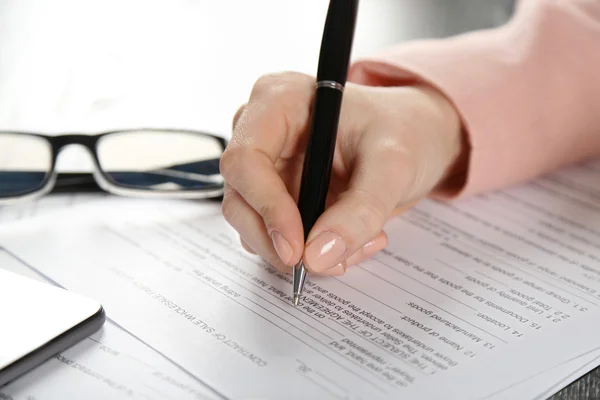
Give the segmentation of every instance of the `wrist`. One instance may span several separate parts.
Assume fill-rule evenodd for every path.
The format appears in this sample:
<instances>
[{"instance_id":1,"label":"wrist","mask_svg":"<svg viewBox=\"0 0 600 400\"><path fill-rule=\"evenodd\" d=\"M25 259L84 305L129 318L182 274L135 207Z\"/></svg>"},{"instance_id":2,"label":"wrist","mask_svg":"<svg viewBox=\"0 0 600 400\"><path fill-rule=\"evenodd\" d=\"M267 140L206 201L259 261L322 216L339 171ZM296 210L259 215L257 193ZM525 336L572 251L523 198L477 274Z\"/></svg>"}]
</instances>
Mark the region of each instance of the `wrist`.
<instances>
[{"instance_id":1,"label":"wrist","mask_svg":"<svg viewBox=\"0 0 600 400\"><path fill-rule=\"evenodd\" d=\"M460 115L457 109L449 98L440 91L430 85L422 84L415 84L414 86L424 93L432 100L441 116L443 126L439 133L444 136L439 139L446 143L447 152L444 172L438 182L432 191L433 195L453 196L462 190L465 184L468 170L470 147L467 132Z\"/></svg>"}]
</instances>

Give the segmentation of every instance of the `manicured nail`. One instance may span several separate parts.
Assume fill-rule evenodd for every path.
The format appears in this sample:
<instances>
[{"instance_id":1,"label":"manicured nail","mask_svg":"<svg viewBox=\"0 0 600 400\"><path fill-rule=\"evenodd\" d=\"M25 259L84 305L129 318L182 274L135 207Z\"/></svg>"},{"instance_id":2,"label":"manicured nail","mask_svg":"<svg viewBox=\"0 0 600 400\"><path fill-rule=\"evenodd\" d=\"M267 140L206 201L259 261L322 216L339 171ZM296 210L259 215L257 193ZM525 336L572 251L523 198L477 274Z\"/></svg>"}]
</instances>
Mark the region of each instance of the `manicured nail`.
<instances>
[{"instance_id":1,"label":"manicured nail","mask_svg":"<svg viewBox=\"0 0 600 400\"><path fill-rule=\"evenodd\" d=\"M357 264L365 260L384 248L387 242L386 238L382 236L378 236L373 240L364 245L364 246L346 260L346 265L349 266Z\"/></svg>"},{"instance_id":2,"label":"manicured nail","mask_svg":"<svg viewBox=\"0 0 600 400\"><path fill-rule=\"evenodd\" d=\"M305 261L309 269L318 273L325 271L338 264L345 253L346 253L347 247L344 241L340 236L333 232L323 232L309 243L306 247L305 252Z\"/></svg>"},{"instance_id":3,"label":"manicured nail","mask_svg":"<svg viewBox=\"0 0 600 400\"><path fill-rule=\"evenodd\" d=\"M279 257L284 264L288 265L293 255L293 249L287 240L277 231L274 231L270 234L276 251Z\"/></svg>"}]
</instances>

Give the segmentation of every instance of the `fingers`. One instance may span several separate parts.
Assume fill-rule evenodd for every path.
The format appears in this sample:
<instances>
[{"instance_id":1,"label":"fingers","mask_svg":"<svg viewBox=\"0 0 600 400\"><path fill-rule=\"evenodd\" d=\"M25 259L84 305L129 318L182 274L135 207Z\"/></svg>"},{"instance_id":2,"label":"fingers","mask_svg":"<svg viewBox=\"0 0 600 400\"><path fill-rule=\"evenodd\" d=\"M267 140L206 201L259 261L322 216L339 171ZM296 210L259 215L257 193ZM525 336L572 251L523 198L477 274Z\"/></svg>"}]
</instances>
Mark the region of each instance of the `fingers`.
<instances>
[{"instance_id":1,"label":"fingers","mask_svg":"<svg viewBox=\"0 0 600 400\"><path fill-rule=\"evenodd\" d=\"M358 252L357 257L366 256L360 250L379 234L390 217L427 195L445 174L459 150L459 130L454 111L435 97L418 88L381 89L377 88L365 89L357 88L361 93L363 101L370 105L368 122L361 129L346 137L347 141L341 143L342 154L351 173L347 190L322 214L309 234L304 255L305 264L311 272L322 273L342 263ZM341 119L352 119L342 110Z\"/></svg>"},{"instance_id":2,"label":"fingers","mask_svg":"<svg viewBox=\"0 0 600 400\"><path fill-rule=\"evenodd\" d=\"M382 230L377 236L363 246L357 251L345 260L333 267L317 274L321 276L340 276L344 274L349 267L354 266L370 258L380 251L387 247L388 243L388 235ZM396 207L389 216L388 221L396 217L405 212L416 204L416 201L402 206Z\"/></svg>"},{"instance_id":3,"label":"fingers","mask_svg":"<svg viewBox=\"0 0 600 400\"><path fill-rule=\"evenodd\" d=\"M241 196L233 189L227 188L224 195L223 202L223 214L226 221L240 234L242 246L249 252L261 255L264 260L282 272L289 272L290 268L281 259L274 247L272 241L267 232L259 214L249 206Z\"/></svg>"},{"instance_id":4,"label":"fingers","mask_svg":"<svg viewBox=\"0 0 600 400\"><path fill-rule=\"evenodd\" d=\"M223 204L223 213L240 234L243 246L253 251L278 268L294 265L303 257L309 271L322 275L342 275L348 266L362 261L387 245L387 237L383 232L384 223L428 194L447 173L461 147L459 118L451 107L421 88L366 88L349 84L345 91L333 168L335 172L330 188L336 195L310 232L305 247L302 223L294 196L300 173L310 121L310 108L314 91L314 79L303 74L280 74L263 77L254 86L248 103L240 108L234 118L232 139L222 157L220 167L230 192Z\"/></svg>"},{"instance_id":5,"label":"fingers","mask_svg":"<svg viewBox=\"0 0 600 400\"><path fill-rule=\"evenodd\" d=\"M347 268L363 262L377 253L386 247L388 243L388 238L386 233L382 231L377 236L362 247L356 252L345 260L333 267L319 274L321 276L341 276L346 272Z\"/></svg>"},{"instance_id":6,"label":"fingers","mask_svg":"<svg viewBox=\"0 0 600 400\"><path fill-rule=\"evenodd\" d=\"M282 261L288 265L293 265L300 260L304 247L304 238L301 219L295 202L275 167L275 163L280 159L293 156L302 145L309 121L310 106L313 93L314 80L308 76L299 74L282 74L263 77L255 85L247 105L240 108L236 114L232 139L222 157L220 168L227 183L256 214L248 222L239 220L236 228L245 242L266 259L270 259L269 248L264 242L259 248L253 245L258 239L246 236L257 233L259 223L263 224L265 233L282 257ZM227 208L237 206L241 201L224 204L223 210L225 214L233 212ZM260 242L264 241L266 237L261 237Z\"/></svg>"},{"instance_id":7,"label":"fingers","mask_svg":"<svg viewBox=\"0 0 600 400\"><path fill-rule=\"evenodd\" d=\"M403 148L393 145L378 144L370 149L366 148L356 161L353 174L347 191L339 196L338 200L321 215L309 235L304 255L305 264L311 272L322 273L344 262L355 263L384 247L387 243L387 237L378 237L394 210L404 197L412 191L412 187L415 183L415 164ZM395 181L393 185L388 180L393 176ZM374 245L365 246L374 240Z\"/></svg>"},{"instance_id":8,"label":"fingers","mask_svg":"<svg viewBox=\"0 0 600 400\"><path fill-rule=\"evenodd\" d=\"M346 268L360 263L366 260L385 248L388 244L388 238L386 233L382 231L377 236L362 247L342 263Z\"/></svg>"}]
</instances>

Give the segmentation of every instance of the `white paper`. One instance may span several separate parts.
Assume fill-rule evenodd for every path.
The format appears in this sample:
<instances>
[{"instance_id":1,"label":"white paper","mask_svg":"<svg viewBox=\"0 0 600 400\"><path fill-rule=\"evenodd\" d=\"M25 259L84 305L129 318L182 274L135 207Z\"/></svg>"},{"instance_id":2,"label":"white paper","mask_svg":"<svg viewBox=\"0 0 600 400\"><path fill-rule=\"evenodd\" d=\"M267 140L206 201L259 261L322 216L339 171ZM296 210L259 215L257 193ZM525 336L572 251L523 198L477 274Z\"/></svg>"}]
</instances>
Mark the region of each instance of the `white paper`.
<instances>
[{"instance_id":1,"label":"white paper","mask_svg":"<svg viewBox=\"0 0 600 400\"><path fill-rule=\"evenodd\" d=\"M0 388L0 395L4 399L61 399L70 398L89 399L130 398L159 399L216 399L221 398L210 391L195 379L110 322L107 322L100 331L51 359L5 387Z\"/></svg>"},{"instance_id":2,"label":"white paper","mask_svg":"<svg viewBox=\"0 0 600 400\"><path fill-rule=\"evenodd\" d=\"M64 208L82 204L86 202L99 199L105 196L104 194L92 193L74 193L70 194L51 194L34 201L28 201L11 205L0 206L0 223L10 222L33 217L48 212L59 211Z\"/></svg>"},{"instance_id":3,"label":"white paper","mask_svg":"<svg viewBox=\"0 0 600 400\"><path fill-rule=\"evenodd\" d=\"M549 371L527 379L508 388L492 394L485 399L487 400L514 399L528 399L545 400L566 386L598 366L600 358L600 351L596 350L553 368Z\"/></svg>"},{"instance_id":4,"label":"white paper","mask_svg":"<svg viewBox=\"0 0 600 400\"><path fill-rule=\"evenodd\" d=\"M486 388L487 394L480 396L474 394L463 398L492 400L509 399L545 399L596 367L599 363L600 347L597 337L598 322L593 318L578 321L569 327L560 328L544 336L542 341L524 341L504 351L459 370L451 371L436 381L434 385L419 388L410 394L419 398L433 399L440 398L462 398L467 385L472 385L471 379L477 379L477 386ZM489 371L482 375L481 371Z\"/></svg>"},{"instance_id":5,"label":"white paper","mask_svg":"<svg viewBox=\"0 0 600 400\"><path fill-rule=\"evenodd\" d=\"M4 399L63 399L68 398L91 399L119 399L123 398L164 399L216 399L221 398L210 391L195 379L113 324L108 321L100 331L51 359L5 387L0 388L0 397Z\"/></svg>"},{"instance_id":6,"label":"white paper","mask_svg":"<svg viewBox=\"0 0 600 400\"><path fill-rule=\"evenodd\" d=\"M107 320L101 331L82 343L78 344L11 384L0 390L0 395L7 399L53 399L63 398L67 395L79 398L105 398L126 397L129 393L129 387L133 387L134 397L143 393L145 398L152 398L157 392L163 394L170 389L174 398L207 398L218 397L184 372L142 343ZM563 379L566 383L595 367L598 356L598 351L570 362L560 367L515 386L509 391L501 393L490 399L499 398L521 399L530 398L549 382L557 382L557 388L564 386L559 383ZM41 281L48 281L17 260L7 256L2 259L1 268ZM99 375L98 369L111 372L107 376ZM563 378L573 371L577 371L573 378ZM116 366L119 374L112 374ZM127 382L127 387L117 382ZM121 367L124 359L126 368Z\"/></svg>"},{"instance_id":7,"label":"white paper","mask_svg":"<svg viewBox=\"0 0 600 400\"><path fill-rule=\"evenodd\" d=\"M71 398L86 399L132 398L157 399L216 399L221 398L187 373L140 341L111 322L107 320L99 331L0 389L0 398L8 400L59 399ZM1 261L0 268L44 282L48 281L17 260L0 251Z\"/></svg>"},{"instance_id":8,"label":"white paper","mask_svg":"<svg viewBox=\"0 0 600 400\"><path fill-rule=\"evenodd\" d=\"M600 219L593 189L585 188L596 180L592 162L523 186L453 204L428 201L388 224L389 248L378 256L352 269L342 278L310 278L301 308L290 306L290 277L278 274L242 250L234 232L224 223L218 206L179 202L148 202L112 199L101 204L82 207L59 225L52 217L15 227L0 236L0 243L63 285L101 300L112 318L190 372L201 377L227 397L294 398L393 398L401 394L437 399L441 393L452 393L458 398L483 398L528 379L533 379L590 352L599 344L590 332L597 330L600 294L598 250ZM556 381L540 382L539 394L555 386Z\"/></svg>"}]
</instances>

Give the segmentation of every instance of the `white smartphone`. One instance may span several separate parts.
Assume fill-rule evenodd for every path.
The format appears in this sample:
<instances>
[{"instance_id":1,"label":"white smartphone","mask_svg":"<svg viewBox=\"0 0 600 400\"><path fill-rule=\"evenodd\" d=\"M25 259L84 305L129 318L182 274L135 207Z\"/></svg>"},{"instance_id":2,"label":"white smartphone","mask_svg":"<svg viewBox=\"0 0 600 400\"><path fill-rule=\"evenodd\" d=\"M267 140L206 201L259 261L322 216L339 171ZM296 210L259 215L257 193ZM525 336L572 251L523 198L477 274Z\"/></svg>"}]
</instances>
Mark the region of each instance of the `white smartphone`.
<instances>
[{"instance_id":1,"label":"white smartphone","mask_svg":"<svg viewBox=\"0 0 600 400\"><path fill-rule=\"evenodd\" d=\"M8 254L0 248L0 387L12 381L45 361L97 331L105 322L105 314L102 306L98 302L49 284L9 271L8 263L14 262Z\"/></svg>"}]
</instances>

